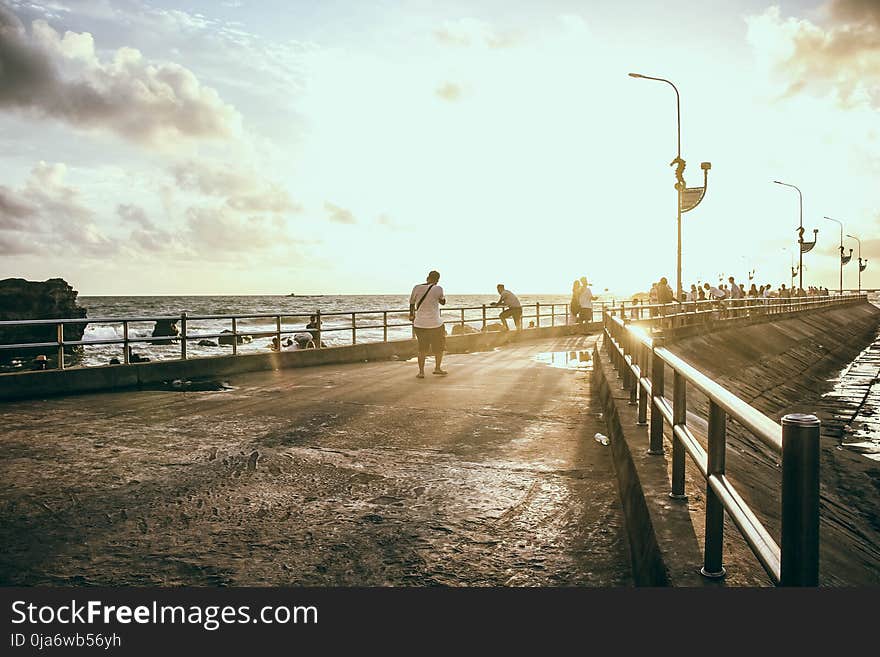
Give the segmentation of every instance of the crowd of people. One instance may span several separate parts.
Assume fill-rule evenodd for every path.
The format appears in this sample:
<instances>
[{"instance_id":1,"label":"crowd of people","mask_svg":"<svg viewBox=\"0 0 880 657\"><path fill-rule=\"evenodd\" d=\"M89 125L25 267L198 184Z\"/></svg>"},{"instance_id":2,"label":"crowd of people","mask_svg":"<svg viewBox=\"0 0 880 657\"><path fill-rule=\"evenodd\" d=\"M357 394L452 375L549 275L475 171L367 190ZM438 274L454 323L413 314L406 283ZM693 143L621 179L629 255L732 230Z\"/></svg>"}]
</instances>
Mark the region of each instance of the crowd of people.
<instances>
[{"instance_id":1,"label":"crowd of people","mask_svg":"<svg viewBox=\"0 0 880 657\"><path fill-rule=\"evenodd\" d=\"M809 286L807 290L801 289L797 290L782 284L776 289L769 283L758 286L752 282L747 290L745 283L737 283L734 276L729 276L726 283L721 282L716 286L707 282L691 284L689 289L683 289L681 302L725 300L781 298L826 296L830 294L828 288ZM648 300L650 304L662 304L671 303L677 300L675 295L668 283L667 279L664 277L652 284Z\"/></svg>"}]
</instances>

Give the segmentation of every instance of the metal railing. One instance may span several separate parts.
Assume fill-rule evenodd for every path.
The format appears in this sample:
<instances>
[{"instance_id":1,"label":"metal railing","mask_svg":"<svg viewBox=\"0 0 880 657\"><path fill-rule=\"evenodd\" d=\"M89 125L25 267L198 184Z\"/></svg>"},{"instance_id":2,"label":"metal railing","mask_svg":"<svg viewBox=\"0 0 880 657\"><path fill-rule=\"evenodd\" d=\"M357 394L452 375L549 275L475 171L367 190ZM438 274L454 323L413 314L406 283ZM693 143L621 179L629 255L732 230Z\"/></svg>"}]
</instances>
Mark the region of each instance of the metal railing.
<instances>
[{"instance_id":1,"label":"metal railing","mask_svg":"<svg viewBox=\"0 0 880 657\"><path fill-rule=\"evenodd\" d=\"M232 354L236 356L243 341L272 336L280 350L284 338L300 333L312 333L314 348L325 347L322 339L329 334L341 334L349 338L338 346L358 344L359 332L382 330L381 342L389 342L389 330L413 327L408 318L408 309L373 310L289 313L224 314L190 315L184 312L177 315L0 321L0 329L39 326L54 327L54 339L50 341L0 344L0 351L45 349L54 351L59 369L65 367L65 349L104 345L122 345L122 365L131 362L131 346L137 344L158 344L179 343L179 359L188 359L187 344L195 340L217 339L232 347ZM498 321L502 307L483 304L479 306L440 308L444 326L470 326L479 331L489 330L490 323ZM566 325L574 321L568 303L538 303L524 304L522 317L524 328ZM71 340L64 337L65 327L87 325L115 325L121 329L122 337ZM169 321L180 326L176 335L136 336L130 334L132 325ZM228 320L229 328L222 331L192 333L187 329L194 321ZM251 329L240 326L243 320L262 320L273 327ZM292 327L291 323L304 324L302 320L315 317L315 324L309 328ZM594 318L606 309L605 304L595 304Z\"/></svg>"},{"instance_id":2,"label":"metal railing","mask_svg":"<svg viewBox=\"0 0 880 657\"><path fill-rule=\"evenodd\" d=\"M818 586L819 550L819 420L813 415L787 414L779 424L730 392L664 347L661 340L650 337L651 322L645 325L617 310L605 312L603 321L604 345L629 394L629 402L637 406L637 425L647 426L649 405L648 454L664 455L664 425L671 429L672 455L671 498L685 499L685 454L689 455L706 482L706 522L704 536L704 562L700 573L712 579L725 575L722 559L724 514L728 514L773 582L785 586ZM726 427L728 417L738 423L781 458L781 542L777 543L726 477ZM849 304L865 300L862 294L841 297L796 299L792 303L746 304L724 309L737 312L790 312L831 305ZM687 410L688 387L704 395L709 401L708 419L696 420ZM673 391L671 404L665 393L667 367L673 373ZM706 424L704 435L693 424ZM697 432L704 436L706 448L697 439ZM664 316L679 319L690 312Z\"/></svg>"},{"instance_id":3,"label":"metal railing","mask_svg":"<svg viewBox=\"0 0 880 657\"><path fill-rule=\"evenodd\" d=\"M606 309L612 316L624 318L630 321L648 321L652 328L660 330L698 324L711 320L778 315L809 309L817 309L867 301L867 294L845 293L841 295L818 296L754 298L676 302L665 304L646 304L623 301Z\"/></svg>"}]
</instances>

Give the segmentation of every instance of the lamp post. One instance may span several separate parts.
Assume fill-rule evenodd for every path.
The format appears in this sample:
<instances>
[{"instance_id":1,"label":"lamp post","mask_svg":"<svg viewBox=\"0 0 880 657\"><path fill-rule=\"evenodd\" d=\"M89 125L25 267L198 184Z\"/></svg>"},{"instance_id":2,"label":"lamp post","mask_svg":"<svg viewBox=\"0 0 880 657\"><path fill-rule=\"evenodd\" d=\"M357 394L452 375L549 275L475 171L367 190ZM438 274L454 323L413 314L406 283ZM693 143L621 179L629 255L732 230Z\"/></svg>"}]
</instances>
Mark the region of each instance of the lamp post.
<instances>
[{"instance_id":1,"label":"lamp post","mask_svg":"<svg viewBox=\"0 0 880 657\"><path fill-rule=\"evenodd\" d=\"M861 243L859 238L853 235L848 234L846 236L856 240L858 244L858 265L859 263L858 272L858 291L860 294L861 288L861 272L866 268L867 264L867 258L863 264L861 256Z\"/></svg>"},{"instance_id":2,"label":"lamp post","mask_svg":"<svg viewBox=\"0 0 880 657\"><path fill-rule=\"evenodd\" d=\"M804 228L803 227L803 212L802 193L800 189L794 185L774 180L774 183L795 189L799 195L799 226L798 230L799 258L798 272L799 280L798 296L803 289L803 253L808 252L815 246L817 238L818 229L813 229L814 234L814 238L813 242L805 242L803 239Z\"/></svg>"},{"instance_id":3,"label":"lamp post","mask_svg":"<svg viewBox=\"0 0 880 657\"><path fill-rule=\"evenodd\" d=\"M637 73L629 73L628 75L633 78L659 81L670 85L675 92L676 98L677 126L677 151L676 158L669 164L676 167L675 175L676 179L675 188L677 192L677 240L676 297L680 304L683 296L682 277L682 242L681 219L682 213L694 209L702 200L705 195L707 184L708 172L711 168L711 162L701 162L701 168L704 173L704 183L702 187L692 188L687 188L683 176L686 163L681 156L681 132L680 95L676 85L669 80L663 78L648 76Z\"/></svg>"},{"instance_id":4,"label":"lamp post","mask_svg":"<svg viewBox=\"0 0 880 657\"><path fill-rule=\"evenodd\" d=\"M840 228L840 237L839 252L840 256L839 271L839 294L842 294L842 280L843 266L851 260L852 254L852 249L850 249L850 253L848 257L844 255L843 236L843 224L841 221L825 216L824 218L839 224Z\"/></svg>"}]
</instances>

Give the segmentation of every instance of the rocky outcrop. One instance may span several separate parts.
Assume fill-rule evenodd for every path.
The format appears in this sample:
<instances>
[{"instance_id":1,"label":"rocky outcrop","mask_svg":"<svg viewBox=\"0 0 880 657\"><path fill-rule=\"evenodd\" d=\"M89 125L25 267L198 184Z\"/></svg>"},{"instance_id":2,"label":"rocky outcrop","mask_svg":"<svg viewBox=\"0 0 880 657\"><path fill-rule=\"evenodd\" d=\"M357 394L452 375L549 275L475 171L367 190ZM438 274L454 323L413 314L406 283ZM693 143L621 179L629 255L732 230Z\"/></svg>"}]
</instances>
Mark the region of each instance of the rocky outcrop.
<instances>
[{"instance_id":1,"label":"rocky outcrop","mask_svg":"<svg viewBox=\"0 0 880 657\"><path fill-rule=\"evenodd\" d=\"M452 327L451 333L453 336L456 335L475 334L480 333L480 330L468 325L463 325L457 324Z\"/></svg>"},{"instance_id":2,"label":"rocky outcrop","mask_svg":"<svg viewBox=\"0 0 880 657\"><path fill-rule=\"evenodd\" d=\"M0 321L32 319L74 319L86 317L87 310L76 303L78 292L62 279L54 278L42 282L11 278L0 281ZM15 344L53 342L57 341L57 326L53 324L17 327L0 327L0 344ZM8 362L15 358L30 358L45 353L51 358L55 358L56 350L44 348L23 348L15 350L0 350L0 362ZM81 340L86 327L86 323L65 325L63 338L68 341ZM71 347L65 351L72 353L78 349Z\"/></svg>"},{"instance_id":3,"label":"rocky outcrop","mask_svg":"<svg viewBox=\"0 0 880 657\"><path fill-rule=\"evenodd\" d=\"M179 330L177 326L176 320L162 319L156 320L156 322L152 332L152 337L172 337L176 338L179 334ZM153 341L153 344L162 345L172 344L174 341L170 340L161 340Z\"/></svg>"},{"instance_id":4,"label":"rocky outcrop","mask_svg":"<svg viewBox=\"0 0 880 657\"><path fill-rule=\"evenodd\" d=\"M236 338L233 338L232 331L225 329L221 332L222 334L218 339L219 345L232 345ZM248 335L242 335L240 334L236 336L238 344L250 343L252 341L252 337Z\"/></svg>"}]
</instances>

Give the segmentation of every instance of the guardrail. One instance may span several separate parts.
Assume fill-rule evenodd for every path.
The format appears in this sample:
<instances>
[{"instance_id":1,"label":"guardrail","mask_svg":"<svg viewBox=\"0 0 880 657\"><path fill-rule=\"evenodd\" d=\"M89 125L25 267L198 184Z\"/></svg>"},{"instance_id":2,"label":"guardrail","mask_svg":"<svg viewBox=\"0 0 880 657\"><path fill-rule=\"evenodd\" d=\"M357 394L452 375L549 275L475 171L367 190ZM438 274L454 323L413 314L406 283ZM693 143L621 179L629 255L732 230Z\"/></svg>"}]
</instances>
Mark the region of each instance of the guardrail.
<instances>
[{"instance_id":1,"label":"guardrail","mask_svg":"<svg viewBox=\"0 0 880 657\"><path fill-rule=\"evenodd\" d=\"M652 320L654 326L660 328L693 324L709 319L729 319L753 316L780 314L812 308L821 308L866 301L867 293L838 294L825 296L817 295L786 298L774 297L674 302L666 304L646 304L622 301L607 308L612 315L630 320Z\"/></svg>"},{"instance_id":2,"label":"guardrail","mask_svg":"<svg viewBox=\"0 0 880 657\"><path fill-rule=\"evenodd\" d=\"M637 424L647 426L650 405L649 454L664 454L664 426L670 426L672 446L672 476L670 497L685 500L685 454L689 455L706 481L706 520L702 574L710 579L725 575L722 559L724 512L728 514L773 582L785 586L818 586L819 548L819 420L813 415L794 414L783 417L780 425L712 380L649 336L650 325L635 324L633 319L608 311L603 318L604 345L629 394L629 403L638 405ZM781 499L781 545L776 542L726 477L726 422L728 418L737 422L782 459ZM689 385L709 400L705 450L697 439L693 427L688 425L687 393ZM856 298L835 297L818 300L792 300L792 304L744 305L734 310L752 312L759 308L772 313L852 303L861 299L859 295L851 295ZM673 393L671 402L665 395L666 367L673 372ZM665 318L678 318L689 313L668 314Z\"/></svg>"},{"instance_id":3,"label":"guardrail","mask_svg":"<svg viewBox=\"0 0 880 657\"><path fill-rule=\"evenodd\" d=\"M247 338L274 337L280 346L284 338L300 333L312 333L314 348L322 348L322 337L336 333L350 334L350 344L358 344L358 331L382 329L382 342L389 341L389 331L412 326L408 318L408 309L383 309L375 310L291 313L266 313L226 315L188 315L185 311L177 315L0 321L0 329L13 327L54 326L55 339L50 341L0 344L0 351L30 351L39 348L55 351L59 369L65 367L64 351L69 348L121 344L123 355L120 365L131 362L131 345L140 343L167 344L171 341L179 343L179 359L188 359L187 343L196 340L223 339L231 345L233 355L238 355L240 342ZM485 331L490 322L498 321L497 315L492 315L493 310L502 311L501 306L483 305L440 309L444 325L476 325ZM532 321L535 327L565 325L573 321L568 303L543 303L523 304L523 323ZM114 325L121 327L122 337L72 340L65 339L64 332L65 327L85 324ZM178 335L154 336L134 336L130 334L130 325L160 321L179 323ZM225 332L188 333L188 325L194 321L221 320L231 323ZM274 325L272 329L242 330L241 320L268 320ZM289 325L295 321L315 317L315 325L310 328L297 328ZM600 315L607 306L597 303L594 311ZM339 325L338 319L350 320Z\"/></svg>"}]
</instances>

